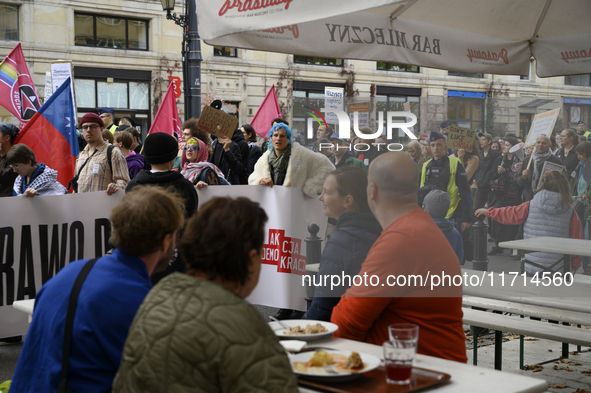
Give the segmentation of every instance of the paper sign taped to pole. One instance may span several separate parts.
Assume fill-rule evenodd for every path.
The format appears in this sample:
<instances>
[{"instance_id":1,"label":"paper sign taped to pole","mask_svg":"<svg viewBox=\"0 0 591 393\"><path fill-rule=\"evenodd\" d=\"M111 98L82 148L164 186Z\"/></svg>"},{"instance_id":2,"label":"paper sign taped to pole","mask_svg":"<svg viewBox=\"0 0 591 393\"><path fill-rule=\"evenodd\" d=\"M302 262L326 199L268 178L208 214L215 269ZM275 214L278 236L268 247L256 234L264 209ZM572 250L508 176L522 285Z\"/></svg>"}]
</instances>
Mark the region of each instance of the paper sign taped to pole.
<instances>
[{"instance_id":1,"label":"paper sign taped to pole","mask_svg":"<svg viewBox=\"0 0 591 393\"><path fill-rule=\"evenodd\" d=\"M467 128L458 127L454 125L450 125L450 130L448 134L446 143L447 147L455 150L462 149L468 152L472 152L473 148L473 144L476 137L476 131L471 129Z\"/></svg>"},{"instance_id":2,"label":"paper sign taped to pole","mask_svg":"<svg viewBox=\"0 0 591 393\"><path fill-rule=\"evenodd\" d=\"M539 114L535 116L526 139L525 142L525 148L535 145L536 139L541 135L546 135L549 139L552 134L555 124L560 113L560 108L558 108L553 110Z\"/></svg>"},{"instance_id":3,"label":"paper sign taped to pole","mask_svg":"<svg viewBox=\"0 0 591 393\"><path fill-rule=\"evenodd\" d=\"M235 116L227 114L210 106L205 106L202 111L197 126L200 129L214 135L219 138L223 138L225 137L232 138L233 135L238 125L238 120Z\"/></svg>"}]
</instances>

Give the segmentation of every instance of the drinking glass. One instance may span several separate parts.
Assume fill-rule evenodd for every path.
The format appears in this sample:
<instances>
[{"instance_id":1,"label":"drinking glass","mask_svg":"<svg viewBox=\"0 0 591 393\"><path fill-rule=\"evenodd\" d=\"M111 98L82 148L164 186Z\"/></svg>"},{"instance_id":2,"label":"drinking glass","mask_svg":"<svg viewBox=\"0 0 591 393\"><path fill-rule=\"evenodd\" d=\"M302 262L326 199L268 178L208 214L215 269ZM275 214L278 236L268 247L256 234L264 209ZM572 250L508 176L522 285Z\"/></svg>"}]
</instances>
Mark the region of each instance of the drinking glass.
<instances>
[{"instance_id":1,"label":"drinking glass","mask_svg":"<svg viewBox=\"0 0 591 393\"><path fill-rule=\"evenodd\" d=\"M386 381L391 384L404 385L411 383L412 365L416 354L418 339L418 326L413 324L393 324L388 327L390 340L383 344L384 356L386 367Z\"/></svg>"}]
</instances>

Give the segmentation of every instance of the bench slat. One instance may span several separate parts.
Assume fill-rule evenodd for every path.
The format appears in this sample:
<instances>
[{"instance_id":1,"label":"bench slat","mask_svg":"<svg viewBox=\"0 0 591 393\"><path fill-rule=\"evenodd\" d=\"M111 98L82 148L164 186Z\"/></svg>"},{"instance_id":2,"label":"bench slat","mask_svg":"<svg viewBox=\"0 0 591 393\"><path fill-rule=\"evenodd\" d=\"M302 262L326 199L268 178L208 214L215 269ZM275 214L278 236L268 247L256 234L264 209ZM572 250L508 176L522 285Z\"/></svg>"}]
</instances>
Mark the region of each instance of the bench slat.
<instances>
[{"instance_id":1,"label":"bench slat","mask_svg":"<svg viewBox=\"0 0 591 393\"><path fill-rule=\"evenodd\" d=\"M519 315L525 315L543 319L556 320L563 322L578 324L582 325L591 326L591 314L587 313L559 309L539 306L527 305L519 303L478 297L470 296L463 296L463 305L501 311Z\"/></svg>"},{"instance_id":2,"label":"bench slat","mask_svg":"<svg viewBox=\"0 0 591 393\"><path fill-rule=\"evenodd\" d=\"M591 346L591 330L561 325L538 321L533 321L529 319L516 316L508 316L477 310L467 308L463 308L464 315L463 320L465 324L518 334L530 336L566 343L584 346Z\"/></svg>"}]
</instances>

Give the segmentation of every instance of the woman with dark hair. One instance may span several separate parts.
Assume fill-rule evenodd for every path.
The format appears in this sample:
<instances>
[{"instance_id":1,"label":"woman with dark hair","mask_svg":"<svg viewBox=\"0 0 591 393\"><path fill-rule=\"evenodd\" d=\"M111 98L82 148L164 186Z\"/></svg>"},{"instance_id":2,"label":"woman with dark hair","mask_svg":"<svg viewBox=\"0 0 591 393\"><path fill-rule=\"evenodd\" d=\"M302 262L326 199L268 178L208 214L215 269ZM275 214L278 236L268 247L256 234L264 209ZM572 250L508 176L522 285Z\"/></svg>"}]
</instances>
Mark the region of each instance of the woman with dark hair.
<instances>
[{"instance_id":1,"label":"woman with dark hair","mask_svg":"<svg viewBox=\"0 0 591 393\"><path fill-rule=\"evenodd\" d=\"M178 247L187 264L186 274L174 273L168 276L152 289L139 309L131 327L123 351L121 364L113 385L113 392L161 392L174 391L227 392L298 392L298 386L287 356L275 335L256 309L244 300L257 285L261 268L265 226L267 216L263 209L245 197L235 198L216 198L205 204L188 223Z\"/></svg>"},{"instance_id":2,"label":"woman with dark hair","mask_svg":"<svg viewBox=\"0 0 591 393\"><path fill-rule=\"evenodd\" d=\"M480 144L478 139L473 142L473 147L471 152L469 152L464 149L459 149L455 151L456 155L460 160L465 169L467 176L468 180L468 184L472 184L474 179L474 175L479 166L480 158L479 160L480 152Z\"/></svg>"},{"instance_id":3,"label":"woman with dark hair","mask_svg":"<svg viewBox=\"0 0 591 393\"><path fill-rule=\"evenodd\" d=\"M571 178L570 187L571 185L571 194L576 198L580 198L580 200L584 205L584 209L576 211L582 224L584 238L588 238L588 235L584 234L590 230L587 226L587 219L590 214L589 201L591 198L591 182L587 182L584 177L583 174L586 165L591 165L588 163L591 158L591 142L587 141L583 141L578 144L575 149L579 162L574 171L575 176ZM589 257L583 257L582 262L584 274L591 275L591 270L589 264Z\"/></svg>"},{"instance_id":4,"label":"woman with dark hair","mask_svg":"<svg viewBox=\"0 0 591 393\"><path fill-rule=\"evenodd\" d=\"M9 151L6 157L7 162L14 172L19 175L14 182L13 191L13 196L18 196L22 195L32 198L37 195L62 195L67 193L66 188L56 180L58 172L48 167L43 163L37 163L35 155L31 148L24 144L16 144Z\"/></svg>"},{"instance_id":5,"label":"woman with dark hair","mask_svg":"<svg viewBox=\"0 0 591 393\"><path fill-rule=\"evenodd\" d=\"M248 173L249 177L254 170L254 167L257 161L262 155L263 153L257 144L257 135L253 127L248 124L244 124L240 129L244 135L244 139L248 142L250 153L249 158Z\"/></svg>"},{"instance_id":6,"label":"woman with dark hair","mask_svg":"<svg viewBox=\"0 0 591 393\"><path fill-rule=\"evenodd\" d=\"M515 225L524 223L524 239L546 236L550 237L582 239L582 233L580 220L572 207L574 200L571 195L569 185L566 177L562 172L552 171L543 175L541 187L535 191L533 199L518 206L510 206L499 208L491 207L487 210L483 208L476 210L475 216L485 215L502 224ZM525 254L525 272L530 276L545 271L549 271L551 266L562 257L562 255L544 252L534 252ZM572 266L576 268L579 264L580 256L573 258Z\"/></svg>"},{"instance_id":7,"label":"woman with dark hair","mask_svg":"<svg viewBox=\"0 0 591 393\"><path fill-rule=\"evenodd\" d=\"M561 142L562 148L555 154L562 162L565 166L567 175L572 177L572 174L579 162L575 149L579 142L579 138L574 129L568 128L561 132Z\"/></svg>"},{"instance_id":8,"label":"woman with dark hair","mask_svg":"<svg viewBox=\"0 0 591 393\"><path fill-rule=\"evenodd\" d=\"M322 193L319 198L323 205L324 215L337 220L336 229L329 236L320 261L318 276L323 277L327 275L348 275L352 277L360 272L361 266L373 244L381 234L382 228L369 209L367 198L367 174L362 169L354 167L342 167L332 172L325 180ZM314 299L308 311L304 314L303 319L330 321L333 308L337 305L341 297L350 286L344 282L339 286L335 287L325 286L316 286Z\"/></svg>"},{"instance_id":9,"label":"woman with dark hair","mask_svg":"<svg viewBox=\"0 0 591 393\"><path fill-rule=\"evenodd\" d=\"M522 203L521 196L524 187L519 186L516 180L519 167L522 163L515 154L509 152L511 148L520 142L516 138L508 137L503 144L503 156L498 157L493 166L493 171L491 175L491 179L492 207L499 208L510 206L516 206ZM491 238L495 241L495 245L487 255L498 255L503 253L503 249L498 246L499 242L514 240L518 233L519 225L507 225L491 220L489 231Z\"/></svg>"}]
</instances>

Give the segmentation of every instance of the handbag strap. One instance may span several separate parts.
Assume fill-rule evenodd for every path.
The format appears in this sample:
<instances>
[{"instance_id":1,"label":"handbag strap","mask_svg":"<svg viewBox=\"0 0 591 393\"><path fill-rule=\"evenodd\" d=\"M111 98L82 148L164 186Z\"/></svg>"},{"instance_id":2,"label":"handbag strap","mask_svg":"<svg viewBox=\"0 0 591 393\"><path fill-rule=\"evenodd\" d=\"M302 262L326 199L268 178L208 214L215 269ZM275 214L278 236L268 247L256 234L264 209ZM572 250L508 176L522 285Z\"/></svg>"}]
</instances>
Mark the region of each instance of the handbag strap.
<instances>
[{"instance_id":1,"label":"handbag strap","mask_svg":"<svg viewBox=\"0 0 591 393\"><path fill-rule=\"evenodd\" d=\"M80 291L83 284L90 271L99 258L95 258L88 261L82 268L75 281L70 295L64 332L64 340L62 362L61 380L59 385L58 392L64 392L68 391L67 386L67 377L71 347L73 328L73 324Z\"/></svg>"}]
</instances>

